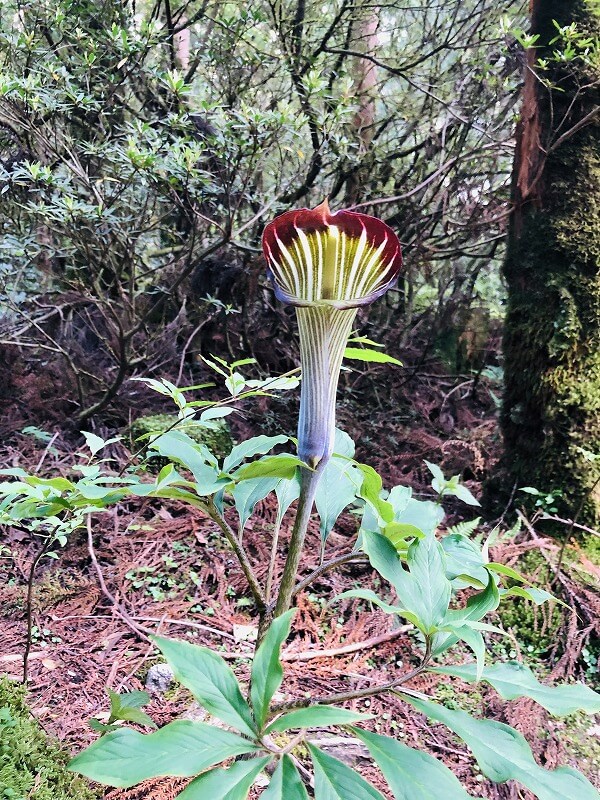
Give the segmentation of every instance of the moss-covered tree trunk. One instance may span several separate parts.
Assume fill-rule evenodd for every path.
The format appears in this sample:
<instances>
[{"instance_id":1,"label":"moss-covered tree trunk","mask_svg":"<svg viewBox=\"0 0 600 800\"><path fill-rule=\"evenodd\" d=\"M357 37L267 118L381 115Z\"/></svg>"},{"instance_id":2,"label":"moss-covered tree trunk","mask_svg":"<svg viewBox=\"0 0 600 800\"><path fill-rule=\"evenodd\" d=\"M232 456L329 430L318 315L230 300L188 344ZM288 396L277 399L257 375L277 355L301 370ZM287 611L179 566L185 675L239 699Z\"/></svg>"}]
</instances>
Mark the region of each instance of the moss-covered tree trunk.
<instances>
[{"instance_id":1,"label":"moss-covered tree trunk","mask_svg":"<svg viewBox=\"0 0 600 800\"><path fill-rule=\"evenodd\" d=\"M550 44L558 32L555 22L562 26L575 23L577 30L598 41L600 34L600 6L597 0L532 0L532 34L539 35L535 49L529 50L513 177L513 206L505 271L508 288L508 305L504 342L506 385L502 420L507 464L520 486L528 484L543 490L562 487L573 515L581 506L580 520L598 524L600 517L600 465L587 459L581 448L600 454L600 118L597 113L599 70L580 39L574 45L577 56L569 61L555 59L552 52L563 47L560 41ZM548 59L548 67L541 69L538 59Z\"/></svg>"}]
</instances>

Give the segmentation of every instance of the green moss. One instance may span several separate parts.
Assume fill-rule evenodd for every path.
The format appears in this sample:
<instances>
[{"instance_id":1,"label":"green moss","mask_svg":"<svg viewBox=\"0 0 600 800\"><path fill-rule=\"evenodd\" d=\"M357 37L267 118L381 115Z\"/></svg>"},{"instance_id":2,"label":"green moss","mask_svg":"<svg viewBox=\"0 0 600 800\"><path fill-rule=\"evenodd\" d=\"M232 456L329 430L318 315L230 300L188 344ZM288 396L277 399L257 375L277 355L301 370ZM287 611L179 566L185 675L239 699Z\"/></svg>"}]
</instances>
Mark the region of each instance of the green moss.
<instances>
[{"instance_id":1,"label":"green moss","mask_svg":"<svg viewBox=\"0 0 600 800\"><path fill-rule=\"evenodd\" d=\"M558 605L543 604L539 606L524 599L512 597L501 603L497 611L501 626L513 634L523 649L532 657L543 653L556 642L556 636L562 622L562 613ZM522 554L516 567L519 572L527 576L534 583L543 587L551 578L549 564L539 552L532 550Z\"/></svg>"},{"instance_id":2,"label":"green moss","mask_svg":"<svg viewBox=\"0 0 600 800\"><path fill-rule=\"evenodd\" d=\"M227 424L223 419L211 420L211 427L207 428L191 421L177 425L177 430L184 432L195 441L204 445L215 455L220 458L225 457L231 450L234 443ZM173 414L160 414L140 417L131 425L130 433L133 440L148 434L162 433L169 429L177 420L177 416Z\"/></svg>"},{"instance_id":3,"label":"green moss","mask_svg":"<svg viewBox=\"0 0 600 800\"><path fill-rule=\"evenodd\" d=\"M597 785L600 780L600 737L596 734L590 735L589 731L594 725L593 718L582 713L577 713L569 717L563 722L554 722L554 727L558 729L557 733L565 750L568 762L585 774L593 782Z\"/></svg>"},{"instance_id":4,"label":"green moss","mask_svg":"<svg viewBox=\"0 0 600 800\"><path fill-rule=\"evenodd\" d=\"M99 796L84 780L67 771L66 766L70 756L45 734L27 709L24 689L5 678L0 678L0 797L15 800L28 800L33 797L37 800L93 800Z\"/></svg>"}]
</instances>

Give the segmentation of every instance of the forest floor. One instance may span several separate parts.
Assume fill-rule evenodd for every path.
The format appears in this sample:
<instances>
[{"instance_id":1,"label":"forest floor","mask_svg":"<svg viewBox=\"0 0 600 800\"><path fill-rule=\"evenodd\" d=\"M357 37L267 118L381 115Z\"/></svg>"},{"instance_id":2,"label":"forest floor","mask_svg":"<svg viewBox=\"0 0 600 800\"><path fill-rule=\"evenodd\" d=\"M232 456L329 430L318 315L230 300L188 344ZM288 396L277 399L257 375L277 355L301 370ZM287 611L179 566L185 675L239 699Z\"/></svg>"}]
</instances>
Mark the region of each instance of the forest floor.
<instances>
[{"instance_id":1,"label":"forest floor","mask_svg":"<svg viewBox=\"0 0 600 800\"><path fill-rule=\"evenodd\" d=\"M229 660L241 680L245 680L255 621L241 571L211 522L202 512L165 501L142 500L123 504L95 518L91 532L82 531L73 536L57 561L44 561L36 572L33 600L34 631L28 667L30 706L43 727L73 753L96 738L87 721L108 712L107 686L118 692L144 688L147 670L160 659L147 636L158 632L209 646ZM500 452L494 388L465 376L454 377L432 368L431 372L386 393L384 402L371 392L369 410L362 405L360 378L343 393L338 423L357 440L357 456L379 470L386 486L409 484L422 497L431 492L425 458L441 465L446 474L459 474L477 497ZM328 607L327 599L349 588L370 585L375 577L368 567L350 564L323 576L299 597L293 633L284 650L285 678L282 690L286 698L363 687L403 672L418 662L419 644L412 630L395 629L389 617L350 600ZM556 588L577 611L533 610L516 600L510 617L494 619L514 634L512 641L490 634L498 658L524 658L544 680L597 679L597 659L600 571L599 563L574 543L568 547ZM526 736L540 762L549 769L561 764L576 766L600 787L600 720L576 715L559 723L530 700L503 701L485 684L465 688L459 681L425 673L410 685L455 707L463 707L515 726ZM376 730L397 736L410 745L424 747L447 764L475 797L506 799L532 797L517 786L490 784L479 772L465 746L441 725L429 724L394 697L353 702L353 707L375 714ZM37 544L27 532L8 529L0 550L0 673L21 677L26 629L26 586ZM530 527L515 528L513 512L500 519L496 519L506 532L492 552L494 560L518 567L541 586L548 585L560 553L560 544ZM48 475L65 468L72 454L72 441L57 435L50 446L15 429L0 452L2 466L23 465ZM251 519L243 536L260 578L265 574L276 507L267 499ZM162 695L154 694L147 710L159 726L181 715L195 714L188 692L175 686ZM104 800L171 800L187 781L161 779L128 791L107 790ZM334 557L351 549L356 529L354 517L346 513L327 541L327 557ZM333 738L329 751L354 761L366 778L382 788L381 777L356 750ZM234 420L233 436L255 435L267 417L261 409ZM302 569L307 574L314 568L319 536L316 525L310 532ZM447 526L476 515L458 503L450 508ZM281 553L289 532L284 523Z\"/></svg>"}]
</instances>

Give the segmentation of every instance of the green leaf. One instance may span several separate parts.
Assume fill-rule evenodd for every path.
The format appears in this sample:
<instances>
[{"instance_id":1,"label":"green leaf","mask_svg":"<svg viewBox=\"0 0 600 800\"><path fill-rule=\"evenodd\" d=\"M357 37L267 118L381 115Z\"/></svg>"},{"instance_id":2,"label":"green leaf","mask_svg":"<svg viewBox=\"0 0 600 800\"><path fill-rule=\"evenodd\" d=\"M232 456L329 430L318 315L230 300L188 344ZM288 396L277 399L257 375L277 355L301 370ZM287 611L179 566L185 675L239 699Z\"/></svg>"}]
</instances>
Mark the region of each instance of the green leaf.
<instances>
[{"instance_id":1,"label":"green leaf","mask_svg":"<svg viewBox=\"0 0 600 800\"><path fill-rule=\"evenodd\" d=\"M425 634L433 632L445 617L451 597L451 585L445 574L445 554L439 543L432 535L412 543L408 552L407 562L410 570L412 585L407 582L405 591L410 586L410 596L406 597L399 593L399 597L407 608L417 614L421 622L421 628Z\"/></svg>"},{"instance_id":2,"label":"green leaf","mask_svg":"<svg viewBox=\"0 0 600 800\"><path fill-rule=\"evenodd\" d=\"M218 491L224 482L219 476L218 472L214 467L207 463L207 459L204 454L205 447L197 443L186 434L180 431L173 430L158 437L152 441L150 448L163 456L180 463L192 473L197 484L196 489L199 495L207 495Z\"/></svg>"},{"instance_id":3,"label":"green leaf","mask_svg":"<svg viewBox=\"0 0 600 800\"><path fill-rule=\"evenodd\" d=\"M394 510L392 505L381 497L382 487L382 480L378 473L369 465L361 464L357 464L357 466L363 474L363 479L359 495L372 507L375 512L384 522L388 523L394 521Z\"/></svg>"},{"instance_id":4,"label":"green leaf","mask_svg":"<svg viewBox=\"0 0 600 800\"><path fill-rule=\"evenodd\" d=\"M81 431L81 432L85 439L86 444L90 451L92 456L93 456L102 449L103 449L106 443L102 438L93 433L85 431Z\"/></svg>"},{"instance_id":5,"label":"green leaf","mask_svg":"<svg viewBox=\"0 0 600 800\"><path fill-rule=\"evenodd\" d=\"M447 612L444 623L460 627L468 623L472 623L481 619L488 613L497 609L500 601L500 594L493 575L488 572L488 584L483 591L471 596L468 600L465 608L452 609ZM458 637L452 634L437 633L433 638L432 655L438 655L446 650L458 641Z\"/></svg>"},{"instance_id":6,"label":"green leaf","mask_svg":"<svg viewBox=\"0 0 600 800\"><path fill-rule=\"evenodd\" d=\"M223 463L223 472L230 472L242 463L243 461L256 455L268 453L272 448L279 444L283 444L289 441L288 437L283 435L273 436L260 435L247 440L237 445L235 445Z\"/></svg>"},{"instance_id":7,"label":"green leaf","mask_svg":"<svg viewBox=\"0 0 600 800\"><path fill-rule=\"evenodd\" d=\"M124 694L118 694L110 689L106 689L111 701L111 714L114 714L124 708L140 708L150 702L150 697L148 693L144 691L135 690Z\"/></svg>"},{"instance_id":8,"label":"green leaf","mask_svg":"<svg viewBox=\"0 0 600 800\"><path fill-rule=\"evenodd\" d=\"M220 656L209 649L183 641L167 639L160 637L150 637L163 654L171 667L177 680L189 689L200 704L212 714L234 728L251 737L256 736L256 727L249 707L242 695L234 673Z\"/></svg>"},{"instance_id":9,"label":"green leaf","mask_svg":"<svg viewBox=\"0 0 600 800\"><path fill-rule=\"evenodd\" d=\"M308 746L314 766L315 787L314 785L315 800L384 800L383 795L351 768L309 743Z\"/></svg>"},{"instance_id":10,"label":"green leaf","mask_svg":"<svg viewBox=\"0 0 600 800\"><path fill-rule=\"evenodd\" d=\"M527 579L515 570L505 565L494 562L489 562L486 566L487 569L495 573L508 577L521 583L525 583Z\"/></svg>"},{"instance_id":11,"label":"green leaf","mask_svg":"<svg viewBox=\"0 0 600 800\"><path fill-rule=\"evenodd\" d=\"M344 352L344 358L348 359L359 360L364 362L385 363L393 364L399 366L403 366L403 363L397 359L377 350L349 347L347 347Z\"/></svg>"},{"instance_id":12,"label":"green leaf","mask_svg":"<svg viewBox=\"0 0 600 800\"><path fill-rule=\"evenodd\" d=\"M442 470L438 465L428 461L424 459L424 462L436 481L438 481L442 486L446 484L446 479Z\"/></svg>"},{"instance_id":13,"label":"green leaf","mask_svg":"<svg viewBox=\"0 0 600 800\"><path fill-rule=\"evenodd\" d=\"M450 631L457 639L465 642L471 649L476 657L476 679L481 680L485 664L485 643L482 635L478 630L474 630L468 623L460 626L447 625L444 629Z\"/></svg>"},{"instance_id":14,"label":"green leaf","mask_svg":"<svg viewBox=\"0 0 600 800\"><path fill-rule=\"evenodd\" d=\"M344 509L355 501L362 484L362 474L351 461L333 456L325 467L318 484L315 499L316 510L320 518L320 531L322 543L326 540L335 523Z\"/></svg>"},{"instance_id":15,"label":"green leaf","mask_svg":"<svg viewBox=\"0 0 600 800\"><path fill-rule=\"evenodd\" d=\"M280 649L289 634L291 622L296 610L292 609L273 620L253 660L251 674L251 699L257 725L262 731L272 697L280 687L283 677L283 671L280 659Z\"/></svg>"},{"instance_id":16,"label":"green leaf","mask_svg":"<svg viewBox=\"0 0 600 800\"><path fill-rule=\"evenodd\" d=\"M127 788L147 779L162 776L190 777L228 758L256 751L258 747L234 733L207 724L185 720L177 720L150 734L143 734L128 728L122 728L102 737L75 757L69 764L69 769L82 774L91 779L114 787Z\"/></svg>"},{"instance_id":17,"label":"green leaf","mask_svg":"<svg viewBox=\"0 0 600 800\"><path fill-rule=\"evenodd\" d=\"M446 555L446 575L451 581L463 575L471 577L486 587L488 580L488 574L484 566L484 560L480 549L465 536L456 533L445 536L440 541Z\"/></svg>"},{"instance_id":18,"label":"green leaf","mask_svg":"<svg viewBox=\"0 0 600 800\"><path fill-rule=\"evenodd\" d=\"M260 773L272 759L272 755L245 761L237 761L228 768L217 768L205 773L194 780L177 796L179 800L246 800L249 790Z\"/></svg>"},{"instance_id":19,"label":"green leaf","mask_svg":"<svg viewBox=\"0 0 600 800\"><path fill-rule=\"evenodd\" d=\"M242 467L235 472L233 476L236 481L242 481L257 478L275 477L293 479L297 466L307 466L298 458L291 455L277 455L275 456L267 456Z\"/></svg>"},{"instance_id":20,"label":"green leaf","mask_svg":"<svg viewBox=\"0 0 600 800\"><path fill-rule=\"evenodd\" d=\"M530 601L538 605L551 601L560 604L566 608L570 607L566 603L545 590L535 587L520 587L514 586L507 589L500 589L500 595L503 599L510 596L516 596Z\"/></svg>"},{"instance_id":21,"label":"green leaf","mask_svg":"<svg viewBox=\"0 0 600 800\"><path fill-rule=\"evenodd\" d=\"M142 710L138 708L131 708L125 707L120 710L116 719L125 721L153 728L157 727L151 717Z\"/></svg>"},{"instance_id":22,"label":"green leaf","mask_svg":"<svg viewBox=\"0 0 600 800\"><path fill-rule=\"evenodd\" d=\"M352 728L354 735L364 743L383 774L394 795L395 800L438 800L442 797L446 800L471 800L471 796L464 790L456 776L442 763L427 753L407 746L392 738L376 734L357 728Z\"/></svg>"},{"instance_id":23,"label":"green leaf","mask_svg":"<svg viewBox=\"0 0 600 800\"><path fill-rule=\"evenodd\" d=\"M231 491L240 521L242 531L251 516L257 503L265 499L276 487L281 479L276 477L269 477L265 478L257 478L245 481L235 485Z\"/></svg>"},{"instance_id":24,"label":"green leaf","mask_svg":"<svg viewBox=\"0 0 600 800\"><path fill-rule=\"evenodd\" d=\"M481 679L489 684L506 700L512 700L521 697L528 697L534 700L554 716L561 717L580 711L590 714L600 713L600 695L584 684L579 683L556 686L548 686L540 683L529 667L519 662L511 661L506 663L498 663L484 669ZM474 664L466 664L461 666L437 668L432 671L457 677L470 683L478 680Z\"/></svg>"},{"instance_id":25,"label":"green leaf","mask_svg":"<svg viewBox=\"0 0 600 800\"><path fill-rule=\"evenodd\" d=\"M468 488L462 484L458 483L450 489L444 491L444 495L449 494L453 495L465 503L472 506L480 506L481 504L474 496Z\"/></svg>"},{"instance_id":26,"label":"green leaf","mask_svg":"<svg viewBox=\"0 0 600 800\"><path fill-rule=\"evenodd\" d=\"M294 764L289 755L284 755L280 761L272 777L267 789L261 796L261 800L308 800L308 794L299 774Z\"/></svg>"},{"instance_id":27,"label":"green leaf","mask_svg":"<svg viewBox=\"0 0 600 800\"><path fill-rule=\"evenodd\" d=\"M419 711L429 717L443 723L461 738L472 751L483 773L492 781L502 783L512 779L517 781L534 793L541 800L599 800L600 795L583 775L570 767L562 767L555 770L546 770L535 762L530 747L522 735L508 725L487 719L476 719L463 711L453 711L434 703L406 695L405 699Z\"/></svg>"},{"instance_id":28,"label":"green leaf","mask_svg":"<svg viewBox=\"0 0 600 800\"><path fill-rule=\"evenodd\" d=\"M369 589L357 589L346 591L336 596L331 602L347 598L356 598L363 599L372 603L386 613L400 616L406 619L413 624L420 628L420 621L417 615L402 606L394 606L384 601L376 595L376 593Z\"/></svg>"},{"instance_id":29,"label":"green leaf","mask_svg":"<svg viewBox=\"0 0 600 800\"><path fill-rule=\"evenodd\" d=\"M431 501L424 501L413 498L410 498L404 509L394 515L394 521L400 523L413 525L427 535L432 535L444 518L444 510L440 505Z\"/></svg>"},{"instance_id":30,"label":"green leaf","mask_svg":"<svg viewBox=\"0 0 600 800\"><path fill-rule=\"evenodd\" d=\"M315 705L291 711L281 716L269 725L265 732L269 733L274 731L281 732L292 729L303 729L318 727L327 727L337 725L348 725L363 720L371 719L374 715L367 715L337 707L322 705Z\"/></svg>"},{"instance_id":31,"label":"green leaf","mask_svg":"<svg viewBox=\"0 0 600 800\"><path fill-rule=\"evenodd\" d=\"M287 511L293 502L299 497L301 489L300 481L296 473L291 479L280 479L275 490L278 503L278 511L276 523L277 527L279 527Z\"/></svg>"}]
</instances>

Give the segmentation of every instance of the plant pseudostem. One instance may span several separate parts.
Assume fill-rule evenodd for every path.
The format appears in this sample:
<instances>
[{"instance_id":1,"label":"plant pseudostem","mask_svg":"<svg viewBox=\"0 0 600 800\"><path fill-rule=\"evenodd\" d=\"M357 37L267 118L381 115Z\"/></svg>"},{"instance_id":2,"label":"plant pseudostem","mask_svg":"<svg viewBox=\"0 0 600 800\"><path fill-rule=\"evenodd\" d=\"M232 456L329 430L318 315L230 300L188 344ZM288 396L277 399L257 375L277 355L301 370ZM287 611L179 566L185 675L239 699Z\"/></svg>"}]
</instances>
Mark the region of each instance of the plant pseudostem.
<instances>
[{"instance_id":1,"label":"plant pseudostem","mask_svg":"<svg viewBox=\"0 0 600 800\"><path fill-rule=\"evenodd\" d=\"M274 611L274 617L279 616L290 608L296 582L296 577L318 484L328 459L324 459L314 470L303 468L301 477L302 483L297 513L290 540L284 570Z\"/></svg>"}]
</instances>

